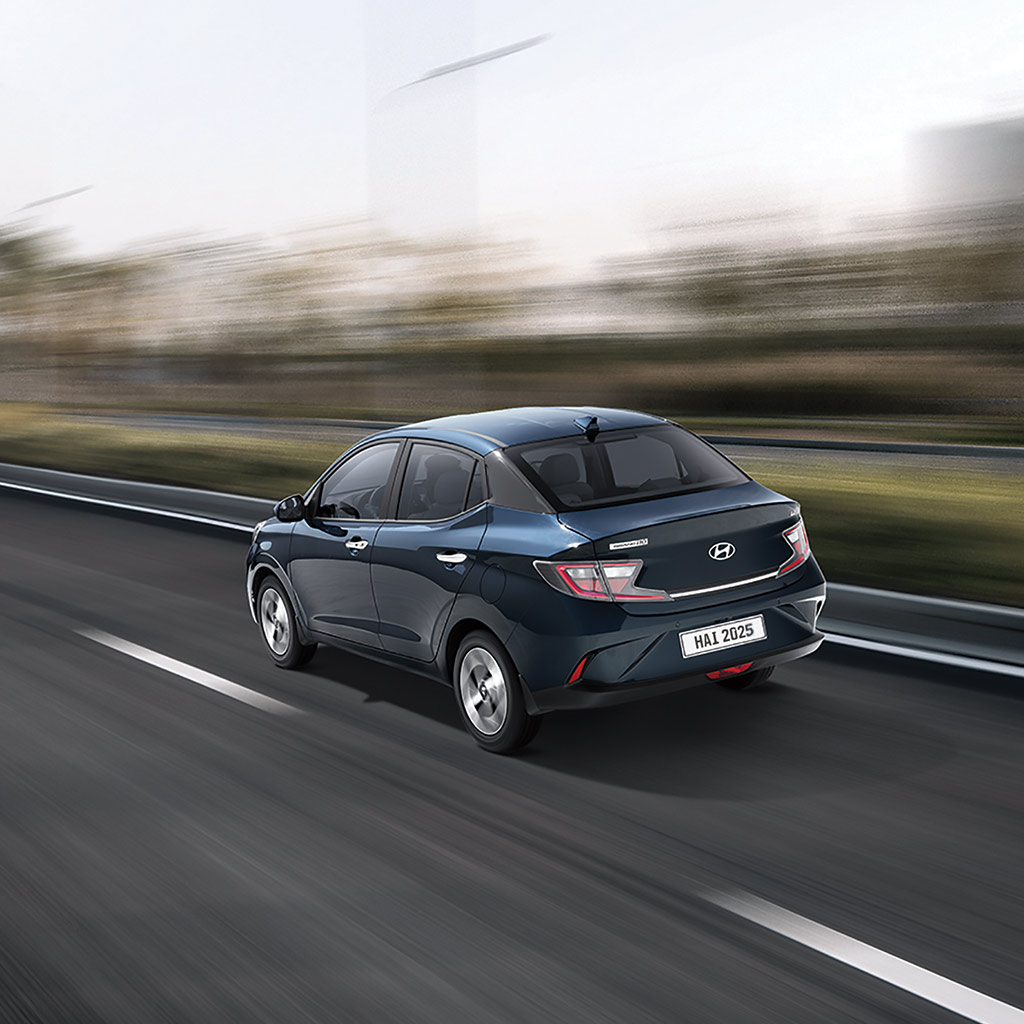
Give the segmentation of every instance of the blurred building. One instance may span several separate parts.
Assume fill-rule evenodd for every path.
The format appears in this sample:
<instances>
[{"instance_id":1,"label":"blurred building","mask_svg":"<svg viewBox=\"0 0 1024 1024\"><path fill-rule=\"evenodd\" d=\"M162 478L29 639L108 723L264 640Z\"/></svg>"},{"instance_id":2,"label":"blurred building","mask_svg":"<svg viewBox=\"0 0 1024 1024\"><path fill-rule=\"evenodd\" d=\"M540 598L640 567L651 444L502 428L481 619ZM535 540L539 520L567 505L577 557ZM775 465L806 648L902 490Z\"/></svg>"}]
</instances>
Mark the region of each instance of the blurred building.
<instances>
[{"instance_id":1,"label":"blurred building","mask_svg":"<svg viewBox=\"0 0 1024 1024\"><path fill-rule=\"evenodd\" d=\"M1024 116L1001 120L940 127L921 132L912 140L911 159L917 196L921 205L929 207L985 207L1019 216L1024 209Z\"/></svg>"},{"instance_id":2,"label":"blurred building","mask_svg":"<svg viewBox=\"0 0 1024 1024\"><path fill-rule=\"evenodd\" d=\"M472 69L431 78L431 71L469 57L474 51L474 0L435 0L431 4L413 5L395 0L380 0L365 6L368 117L367 164L370 214L376 224L397 236L417 239L471 235L477 230L478 184L477 100L475 74Z\"/></svg>"}]
</instances>

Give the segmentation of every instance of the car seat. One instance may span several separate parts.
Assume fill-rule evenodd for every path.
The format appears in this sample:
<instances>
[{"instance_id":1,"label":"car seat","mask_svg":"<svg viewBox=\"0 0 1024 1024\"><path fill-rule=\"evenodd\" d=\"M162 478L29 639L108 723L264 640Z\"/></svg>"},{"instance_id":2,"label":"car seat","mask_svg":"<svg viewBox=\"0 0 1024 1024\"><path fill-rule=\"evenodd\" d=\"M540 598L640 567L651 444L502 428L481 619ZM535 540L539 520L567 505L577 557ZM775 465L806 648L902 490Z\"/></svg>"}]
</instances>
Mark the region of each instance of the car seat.
<instances>
[{"instance_id":1,"label":"car seat","mask_svg":"<svg viewBox=\"0 0 1024 1024\"><path fill-rule=\"evenodd\" d=\"M548 456L540 464L537 471L541 478L565 505L574 505L593 499L593 488L581 479L579 463L571 454L563 452Z\"/></svg>"}]
</instances>

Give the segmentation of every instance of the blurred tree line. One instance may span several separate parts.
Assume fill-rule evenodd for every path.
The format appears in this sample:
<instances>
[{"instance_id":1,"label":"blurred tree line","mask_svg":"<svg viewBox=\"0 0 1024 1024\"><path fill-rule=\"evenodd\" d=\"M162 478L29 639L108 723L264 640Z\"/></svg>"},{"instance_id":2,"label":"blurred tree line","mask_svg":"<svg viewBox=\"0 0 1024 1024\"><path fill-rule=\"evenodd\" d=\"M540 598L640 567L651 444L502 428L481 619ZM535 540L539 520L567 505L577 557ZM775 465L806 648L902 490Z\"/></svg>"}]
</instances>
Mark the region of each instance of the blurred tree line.
<instances>
[{"instance_id":1,"label":"blurred tree line","mask_svg":"<svg viewBox=\"0 0 1024 1024\"><path fill-rule=\"evenodd\" d=\"M548 401L634 405L678 415L783 416L805 414L1021 418L1024 311L1024 218L1020 211L972 209L871 226L834 241L729 237L707 240L685 230L663 232L644 255L607 261L588 273L568 277L524 244L467 241L429 244L381 237L362 227L314 229L275 242L253 239L178 238L102 258L75 257L62 237L23 223L0 228L0 398L42 402L330 412L398 417L453 409Z\"/></svg>"}]
</instances>

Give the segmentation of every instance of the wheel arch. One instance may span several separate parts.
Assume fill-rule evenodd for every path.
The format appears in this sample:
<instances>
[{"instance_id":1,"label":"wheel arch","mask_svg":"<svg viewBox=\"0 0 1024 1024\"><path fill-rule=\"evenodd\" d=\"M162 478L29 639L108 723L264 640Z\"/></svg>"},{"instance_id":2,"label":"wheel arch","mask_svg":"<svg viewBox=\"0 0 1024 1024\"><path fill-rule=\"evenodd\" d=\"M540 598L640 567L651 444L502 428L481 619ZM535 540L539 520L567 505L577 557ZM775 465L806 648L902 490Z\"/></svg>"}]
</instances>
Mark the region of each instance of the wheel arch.
<instances>
[{"instance_id":1,"label":"wheel arch","mask_svg":"<svg viewBox=\"0 0 1024 1024\"><path fill-rule=\"evenodd\" d=\"M460 645L467 635L476 631L483 631L493 636L500 643L500 639L489 625L475 618L463 618L450 628L444 644L442 669L444 678L448 683L452 685L452 672L456 655Z\"/></svg>"},{"instance_id":2,"label":"wheel arch","mask_svg":"<svg viewBox=\"0 0 1024 1024\"><path fill-rule=\"evenodd\" d=\"M528 713L533 716L541 713L530 689L522 675L518 665L506 641L507 637L503 640L494 627L481 619L467 617L459 620L449 631L442 650L443 664L439 665L442 677L447 684L454 687L453 673L455 657L462 642L471 632L482 631L495 638L505 651L516 670L516 681L524 697Z\"/></svg>"},{"instance_id":3,"label":"wheel arch","mask_svg":"<svg viewBox=\"0 0 1024 1024\"><path fill-rule=\"evenodd\" d=\"M247 588L250 611L254 621L258 621L256 609L256 598L260 588L268 578L273 578L283 587L293 610L302 641L310 641L310 634L305 619L304 611L290 582L280 566L275 563L260 561L249 570Z\"/></svg>"}]
</instances>

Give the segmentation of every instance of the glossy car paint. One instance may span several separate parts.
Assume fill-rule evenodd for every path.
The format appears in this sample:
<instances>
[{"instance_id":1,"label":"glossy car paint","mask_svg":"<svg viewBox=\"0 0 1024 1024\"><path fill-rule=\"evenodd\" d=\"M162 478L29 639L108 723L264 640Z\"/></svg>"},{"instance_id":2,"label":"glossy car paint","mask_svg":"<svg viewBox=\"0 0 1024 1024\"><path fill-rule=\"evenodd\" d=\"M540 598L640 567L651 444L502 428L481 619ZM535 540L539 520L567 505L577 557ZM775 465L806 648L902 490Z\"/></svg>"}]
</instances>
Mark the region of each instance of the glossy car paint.
<instances>
[{"instance_id":1,"label":"glossy car paint","mask_svg":"<svg viewBox=\"0 0 1024 1024\"><path fill-rule=\"evenodd\" d=\"M385 650L420 661L432 662L438 653L448 615L473 566L489 520L487 506L480 506L446 521L386 523L380 527L373 550L372 579L378 614L381 644ZM436 556L448 552L467 553L467 563L446 565Z\"/></svg>"},{"instance_id":2,"label":"glossy car paint","mask_svg":"<svg viewBox=\"0 0 1024 1024\"><path fill-rule=\"evenodd\" d=\"M514 445L578 434L577 418L597 417L602 432L665 423L647 414L587 407L566 409L519 409L444 418L376 434L348 451L336 465L382 440L401 440L403 447L390 476L382 520L318 519L312 511L297 524L270 520L256 529L247 562L250 606L266 573L275 574L289 593L304 640L332 643L449 682L452 659L461 638L472 629L487 628L505 645L517 667L529 711L613 703L708 681L706 673L750 661L755 669L811 653L823 639L815 624L825 597L825 581L813 557L781 578L773 574L792 552L781 531L799 521L796 503L748 479L732 486L557 513L535 494L533 512L500 504L496 497L441 522L394 520L407 446L418 439L474 454L492 466ZM668 600L621 603L581 599L553 589L534 568L534 562L619 558L643 557L642 584L681 595ZM683 659L680 632L763 614L768 637L743 647ZM718 541L734 544L734 556L718 562L707 553ZM437 559L446 552L466 555L457 565ZM578 680L566 684L584 656L589 656ZM316 498L320 480L306 494L307 505ZM643 547L610 548L645 540Z\"/></svg>"}]
</instances>

